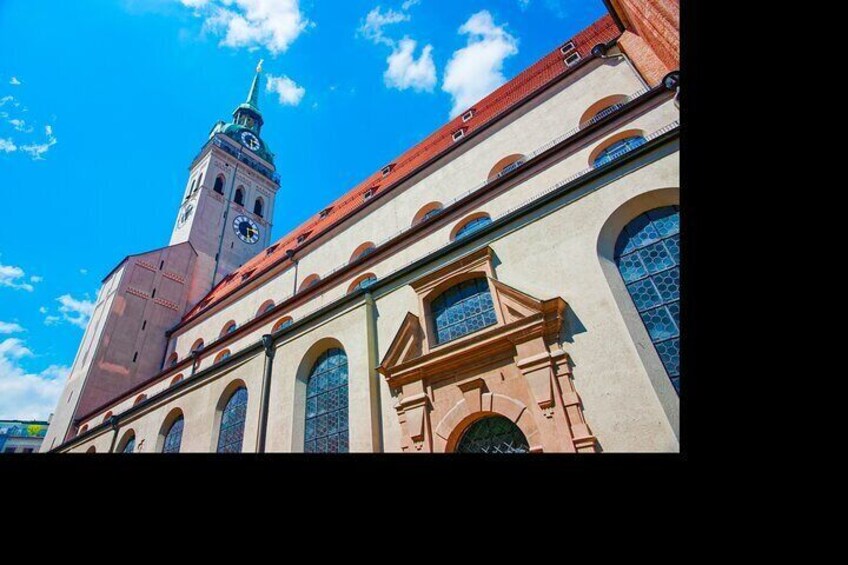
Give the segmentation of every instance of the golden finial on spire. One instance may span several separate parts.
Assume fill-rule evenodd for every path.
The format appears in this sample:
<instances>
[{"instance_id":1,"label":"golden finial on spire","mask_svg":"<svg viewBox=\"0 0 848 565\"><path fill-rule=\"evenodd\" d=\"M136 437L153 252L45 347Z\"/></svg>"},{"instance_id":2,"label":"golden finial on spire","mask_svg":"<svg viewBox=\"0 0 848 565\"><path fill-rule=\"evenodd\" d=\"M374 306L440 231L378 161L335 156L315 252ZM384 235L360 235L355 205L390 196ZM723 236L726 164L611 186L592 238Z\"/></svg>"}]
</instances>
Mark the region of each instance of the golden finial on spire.
<instances>
[{"instance_id":1,"label":"golden finial on spire","mask_svg":"<svg viewBox=\"0 0 848 565\"><path fill-rule=\"evenodd\" d=\"M262 65L264 60L262 59L260 59L258 64L256 68L256 73L261 73L262 71Z\"/></svg>"}]
</instances>

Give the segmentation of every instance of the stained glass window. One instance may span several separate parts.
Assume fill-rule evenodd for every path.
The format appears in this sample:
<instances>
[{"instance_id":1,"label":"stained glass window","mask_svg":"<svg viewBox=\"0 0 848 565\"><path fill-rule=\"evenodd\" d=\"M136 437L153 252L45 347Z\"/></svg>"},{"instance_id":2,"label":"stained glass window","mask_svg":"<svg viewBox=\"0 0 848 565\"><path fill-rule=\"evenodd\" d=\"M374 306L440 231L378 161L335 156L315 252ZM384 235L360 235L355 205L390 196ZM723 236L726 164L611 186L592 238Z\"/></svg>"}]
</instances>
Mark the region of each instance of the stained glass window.
<instances>
[{"instance_id":1,"label":"stained glass window","mask_svg":"<svg viewBox=\"0 0 848 565\"><path fill-rule=\"evenodd\" d=\"M218 453L240 453L242 449L245 422L248 396L246 387L240 387L232 394L225 407L222 414L217 450Z\"/></svg>"},{"instance_id":2,"label":"stained glass window","mask_svg":"<svg viewBox=\"0 0 848 565\"><path fill-rule=\"evenodd\" d=\"M180 415L171 425L166 435L163 449L163 453L179 453L180 451L181 441L184 424L184 418Z\"/></svg>"},{"instance_id":3,"label":"stained glass window","mask_svg":"<svg viewBox=\"0 0 848 565\"><path fill-rule=\"evenodd\" d=\"M424 214L420 221L424 222L423 221L429 218L437 215L441 213L443 208L437 207L430 210Z\"/></svg>"},{"instance_id":4,"label":"stained glass window","mask_svg":"<svg viewBox=\"0 0 848 565\"><path fill-rule=\"evenodd\" d=\"M124 446L122 453L132 453L134 452L135 442L135 436L133 435L127 442Z\"/></svg>"},{"instance_id":5,"label":"stained glass window","mask_svg":"<svg viewBox=\"0 0 848 565\"><path fill-rule=\"evenodd\" d=\"M522 431L511 421L503 416L488 416L474 423L465 431L456 448L456 453L525 453L529 452L528 442Z\"/></svg>"},{"instance_id":6,"label":"stained glass window","mask_svg":"<svg viewBox=\"0 0 848 565\"><path fill-rule=\"evenodd\" d=\"M492 223L491 217L483 216L470 221L463 226L457 233L455 237L456 240L471 234Z\"/></svg>"},{"instance_id":7,"label":"stained glass window","mask_svg":"<svg viewBox=\"0 0 848 565\"><path fill-rule=\"evenodd\" d=\"M305 453L348 453L348 365L346 353L337 347L326 351L318 358L311 371L307 384L305 434Z\"/></svg>"},{"instance_id":8,"label":"stained glass window","mask_svg":"<svg viewBox=\"0 0 848 565\"><path fill-rule=\"evenodd\" d=\"M616 104L611 105L604 108L595 113L584 125L588 125L592 124L609 115L613 113L625 105L625 102L621 102Z\"/></svg>"},{"instance_id":9,"label":"stained glass window","mask_svg":"<svg viewBox=\"0 0 848 565\"><path fill-rule=\"evenodd\" d=\"M680 328L679 315L680 311L679 236L679 210L677 206L669 206L649 211L632 220L624 229L618 239L615 252L616 263L629 292L671 381L678 393L680 385L679 350Z\"/></svg>"},{"instance_id":10,"label":"stained glass window","mask_svg":"<svg viewBox=\"0 0 848 565\"><path fill-rule=\"evenodd\" d=\"M351 292L357 291L357 290L366 288L374 284L377 280L376 276L371 275L365 278L352 288Z\"/></svg>"},{"instance_id":11,"label":"stained glass window","mask_svg":"<svg viewBox=\"0 0 848 565\"><path fill-rule=\"evenodd\" d=\"M596 168L606 164L618 158L632 150L646 143L646 139L641 136L633 136L618 141L603 150L595 159L593 165Z\"/></svg>"},{"instance_id":12,"label":"stained glass window","mask_svg":"<svg viewBox=\"0 0 848 565\"><path fill-rule=\"evenodd\" d=\"M435 322L436 330L436 342L440 344L456 339L496 323L497 319L487 280L483 278L478 278L463 282L450 288L433 300L431 304L431 312Z\"/></svg>"}]
</instances>

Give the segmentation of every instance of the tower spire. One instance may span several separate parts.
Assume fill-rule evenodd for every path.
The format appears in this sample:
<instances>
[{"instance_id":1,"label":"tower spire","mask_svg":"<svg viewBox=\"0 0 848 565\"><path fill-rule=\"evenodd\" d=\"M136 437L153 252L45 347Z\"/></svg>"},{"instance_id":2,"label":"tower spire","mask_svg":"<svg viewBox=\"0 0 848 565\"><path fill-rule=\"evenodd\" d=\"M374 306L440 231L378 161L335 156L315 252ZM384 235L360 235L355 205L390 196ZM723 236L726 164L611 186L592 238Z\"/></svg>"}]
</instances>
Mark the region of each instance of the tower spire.
<instances>
[{"instance_id":1,"label":"tower spire","mask_svg":"<svg viewBox=\"0 0 848 565\"><path fill-rule=\"evenodd\" d=\"M253 80L248 96L246 103L251 106L258 111L258 93L259 79L262 69L263 59L260 59L258 64L256 68L256 73Z\"/></svg>"}]
</instances>

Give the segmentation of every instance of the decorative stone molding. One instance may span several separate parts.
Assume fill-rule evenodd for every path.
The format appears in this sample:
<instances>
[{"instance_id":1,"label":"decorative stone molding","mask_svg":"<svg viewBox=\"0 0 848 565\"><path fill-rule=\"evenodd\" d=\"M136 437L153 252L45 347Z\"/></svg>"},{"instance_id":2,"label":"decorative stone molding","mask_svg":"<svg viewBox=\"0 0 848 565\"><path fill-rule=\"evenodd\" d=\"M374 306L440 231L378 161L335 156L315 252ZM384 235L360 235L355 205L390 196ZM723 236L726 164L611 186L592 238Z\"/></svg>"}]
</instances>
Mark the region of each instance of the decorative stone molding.
<instances>
[{"instance_id":1,"label":"decorative stone molding","mask_svg":"<svg viewBox=\"0 0 848 565\"><path fill-rule=\"evenodd\" d=\"M560 298L539 300L495 279L491 263L492 251L486 247L411 284L419 295L420 312L406 315L378 369L397 398L395 405L403 435L401 448L405 451L438 452L453 451L469 425L486 416L497 414L508 418L523 431L532 452L574 452L595 451L595 440L583 416L580 399L574 387L568 355L561 347L559 337L567 304ZM429 345L432 334L429 330L429 301L447 288L469 278L485 276L491 289L498 320L496 324L453 341L435 346Z\"/></svg>"}]
</instances>

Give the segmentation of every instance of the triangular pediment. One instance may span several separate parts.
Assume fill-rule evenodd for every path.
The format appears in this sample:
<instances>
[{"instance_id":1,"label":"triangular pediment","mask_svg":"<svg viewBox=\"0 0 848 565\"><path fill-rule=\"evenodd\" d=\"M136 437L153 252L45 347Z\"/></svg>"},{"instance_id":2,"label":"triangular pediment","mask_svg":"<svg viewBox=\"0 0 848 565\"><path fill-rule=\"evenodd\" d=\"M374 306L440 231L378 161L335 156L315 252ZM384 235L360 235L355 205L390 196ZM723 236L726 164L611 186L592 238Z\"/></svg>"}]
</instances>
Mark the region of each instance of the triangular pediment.
<instances>
[{"instance_id":1,"label":"triangular pediment","mask_svg":"<svg viewBox=\"0 0 848 565\"><path fill-rule=\"evenodd\" d=\"M504 323L508 324L543 312L543 305L541 301L531 296L505 284L495 279L490 279L493 286L498 295L498 302L501 307L504 320Z\"/></svg>"},{"instance_id":2,"label":"triangular pediment","mask_svg":"<svg viewBox=\"0 0 848 565\"><path fill-rule=\"evenodd\" d=\"M421 356L423 352L424 331L421 326L419 317L409 312L406 316L400 328L380 365L383 368L390 368L412 360Z\"/></svg>"}]
</instances>

